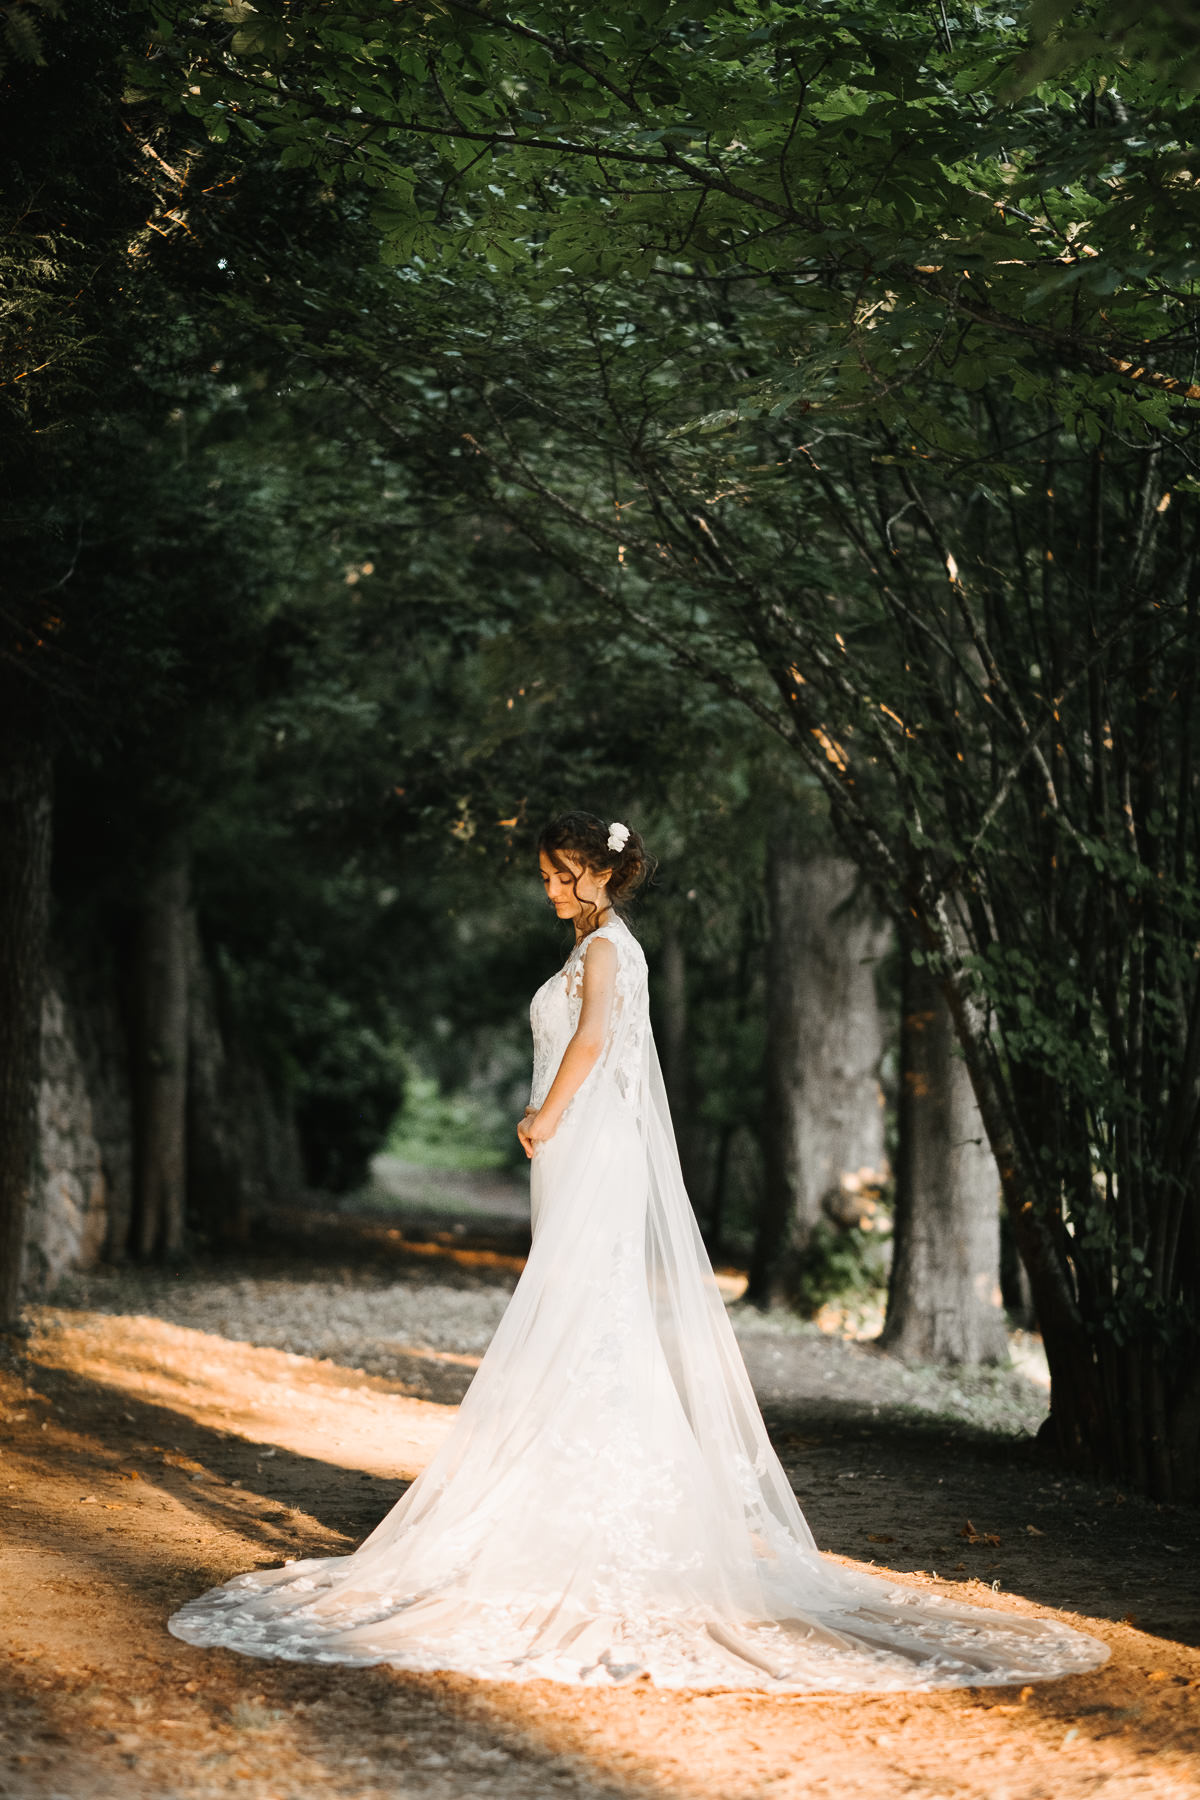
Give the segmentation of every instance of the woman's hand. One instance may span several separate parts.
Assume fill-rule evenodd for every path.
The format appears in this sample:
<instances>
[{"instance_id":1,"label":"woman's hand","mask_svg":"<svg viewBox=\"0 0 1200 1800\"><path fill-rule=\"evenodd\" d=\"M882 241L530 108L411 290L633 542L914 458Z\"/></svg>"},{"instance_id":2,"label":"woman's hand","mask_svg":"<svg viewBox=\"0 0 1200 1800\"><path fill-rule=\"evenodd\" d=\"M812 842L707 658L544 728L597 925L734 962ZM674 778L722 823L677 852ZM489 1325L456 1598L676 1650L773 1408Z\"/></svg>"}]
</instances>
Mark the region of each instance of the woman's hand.
<instances>
[{"instance_id":1,"label":"woman's hand","mask_svg":"<svg viewBox=\"0 0 1200 1800\"><path fill-rule=\"evenodd\" d=\"M557 1130L558 1118L547 1113L545 1109L537 1109L527 1106L525 1115L517 1128L519 1137L528 1159L532 1159L536 1146L551 1139Z\"/></svg>"}]
</instances>

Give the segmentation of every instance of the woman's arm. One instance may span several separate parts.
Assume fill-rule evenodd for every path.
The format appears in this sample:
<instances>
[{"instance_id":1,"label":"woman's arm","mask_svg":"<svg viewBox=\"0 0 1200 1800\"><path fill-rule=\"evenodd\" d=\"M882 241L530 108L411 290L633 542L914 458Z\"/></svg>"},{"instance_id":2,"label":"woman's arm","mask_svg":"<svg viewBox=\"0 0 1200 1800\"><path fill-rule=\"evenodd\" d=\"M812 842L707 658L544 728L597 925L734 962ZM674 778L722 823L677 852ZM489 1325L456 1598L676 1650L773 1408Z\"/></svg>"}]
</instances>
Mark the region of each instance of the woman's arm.
<instances>
[{"instance_id":1,"label":"woman's arm","mask_svg":"<svg viewBox=\"0 0 1200 1800\"><path fill-rule=\"evenodd\" d=\"M581 1009L578 1025L564 1052L558 1070L540 1109L525 1116L517 1132L528 1157L532 1157L534 1146L552 1137L568 1104L598 1060L607 1036L615 991L617 968L617 949L609 938L597 938L584 952Z\"/></svg>"}]
</instances>

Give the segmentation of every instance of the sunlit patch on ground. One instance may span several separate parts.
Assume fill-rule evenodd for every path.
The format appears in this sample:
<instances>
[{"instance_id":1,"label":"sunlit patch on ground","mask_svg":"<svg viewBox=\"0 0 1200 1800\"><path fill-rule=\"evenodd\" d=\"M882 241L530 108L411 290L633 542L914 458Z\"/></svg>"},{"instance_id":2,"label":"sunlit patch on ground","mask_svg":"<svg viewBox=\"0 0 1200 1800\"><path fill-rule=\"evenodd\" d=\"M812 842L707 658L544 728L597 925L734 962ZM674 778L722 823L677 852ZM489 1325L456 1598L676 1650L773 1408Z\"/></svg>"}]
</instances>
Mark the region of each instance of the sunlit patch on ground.
<instances>
[{"instance_id":1,"label":"sunlit patch on ground","mask_svg":"<svg viewBox=\"0 0 1200 1800\"><path fill-rule=\"evenodd\" d=\"M881 1300L873 1298L861 1303L827 1303L821 1306L814 1321L820 1330L829 1335L844 1337L856 1341L868 1341L876 1339L882 1331L884 1319L884 1308Z\"/></svg>"},{"instance_id":2,"label":"sunlit patch on ground","mask_svg":"<svg viewBox=\"0 0 1200 1800\"><path fill-rule=\"evenodd\" d=\"M261 1348L143 1316L117 1317L44 1309L35 1314L36 1329L30 1343L31 1360L44 1369L85 1371L90 1384L114 1398L143 1401L176 1416L260 1444L406 1481L419 1472L449 1427L450 1409L410 1395L400 1383L278 1350ZM453 1362L473 1364L476 1359L453 1357ZM435 1362L443 1353L425 1352Z\"/></svg>"},{"instance_id":3,"label":"sunlit patch on ground","mask_svg":"<svg viewBox=\"0 0 1200 1800\"><path fill-rule=\"evenodd\" d=\"M460 1392L505 1301L511 1272L469 1267L448 1287L434 1258L401 1280L369 1257L318 1282L308 1264L174 1276L161 1271L95 1277L94 1302L37 1308L24 1376L0 1376L0 1575L9 1619L0 1792L17 1800L326 1800L541 1800L541 1796L822 1800L1200 1800L1200 1668L1188 1518L1003 1457L1003 1440L959 1439L953 1425L1039 1417L1045 1393L1019 1371L905 1372L867 1344L734 1307L734 1315L781 1454L821 1543L840 1561L887 1568L916 1585L955 1586L1000 1609L1055 1610L1110 1642L1114 1660L1094 1675L1029 1688L873 1699L666 1694L639 1685L611 1692L275 1663L192 1649L169 1636L164 1620L184 1599L247 1568L351 1551L390 1508L439 1442L453 1414L427 1391Z\"/></svg>"}]
</instances>

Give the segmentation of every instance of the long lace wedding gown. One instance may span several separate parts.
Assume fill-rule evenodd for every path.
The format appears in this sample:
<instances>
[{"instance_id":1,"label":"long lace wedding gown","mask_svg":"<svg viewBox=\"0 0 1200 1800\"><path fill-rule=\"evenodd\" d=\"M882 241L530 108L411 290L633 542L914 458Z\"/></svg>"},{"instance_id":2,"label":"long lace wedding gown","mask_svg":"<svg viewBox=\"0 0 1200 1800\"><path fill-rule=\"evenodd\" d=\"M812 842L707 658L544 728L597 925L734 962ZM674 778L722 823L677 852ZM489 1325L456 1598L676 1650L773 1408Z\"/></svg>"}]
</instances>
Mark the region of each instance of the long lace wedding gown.
<instances>
[{"instance_id":1,"label":"long lace wedding gown","mask_svg":"<svg viewBox=\"0 0 1200 1800\"><path fill-rule=\"evenodd\" d=\"M666 1688L877 1691L1023 1682L1095 1668L1109 1654L1103 1643L1056 1622L960 1604L835 1564L820 1555L768 1438L684 1190L648 1013L645 956L626 925L613 921L586 937L532 999L535 1106L544 1099L579 1017L584 957L599 936L613 940L619 963L606 1048L531 1164L533 1246L521 1279L445 1441L424 1471L351 1556L307 1558L240 1575L188 1602L168 1620L171 1632L190 1643L297 1661L459 1671L482 1678L606 1685L645 1677Z\"/></svg>"}]
</instances>

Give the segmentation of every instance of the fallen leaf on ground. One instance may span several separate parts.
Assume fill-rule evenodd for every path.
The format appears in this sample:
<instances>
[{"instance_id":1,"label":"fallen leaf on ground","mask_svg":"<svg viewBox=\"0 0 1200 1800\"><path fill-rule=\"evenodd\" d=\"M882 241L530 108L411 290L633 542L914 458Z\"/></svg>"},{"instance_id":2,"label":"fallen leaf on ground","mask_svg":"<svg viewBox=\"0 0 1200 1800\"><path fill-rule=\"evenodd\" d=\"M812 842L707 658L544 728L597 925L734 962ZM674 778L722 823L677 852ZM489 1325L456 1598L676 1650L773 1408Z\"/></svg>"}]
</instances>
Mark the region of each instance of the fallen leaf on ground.
<instances>
[{"instance_id":1,"label":"fallen leaf on ground","mask_svg":"<svg viewBox=\"0 0 1200 1800\"><path fill-rule=\"evenodd\" d=\"M958 1535L971 1544L986 1544L998 1547L1002 1541L996 1533L978 1532L969 1518Z\"/></svg>"}]
</instances>

